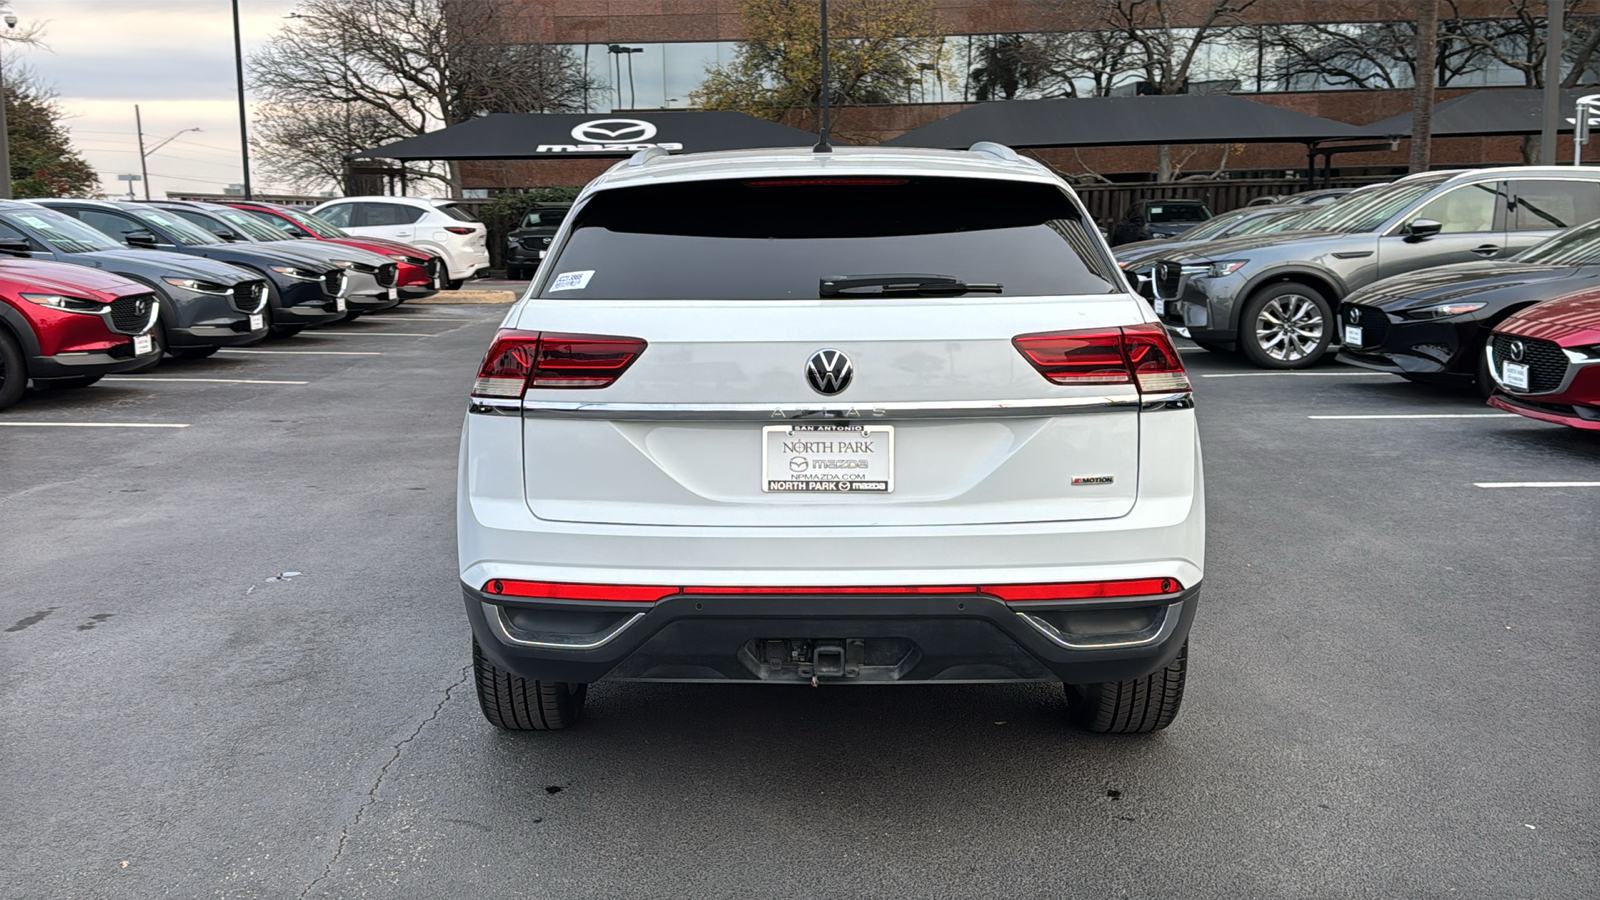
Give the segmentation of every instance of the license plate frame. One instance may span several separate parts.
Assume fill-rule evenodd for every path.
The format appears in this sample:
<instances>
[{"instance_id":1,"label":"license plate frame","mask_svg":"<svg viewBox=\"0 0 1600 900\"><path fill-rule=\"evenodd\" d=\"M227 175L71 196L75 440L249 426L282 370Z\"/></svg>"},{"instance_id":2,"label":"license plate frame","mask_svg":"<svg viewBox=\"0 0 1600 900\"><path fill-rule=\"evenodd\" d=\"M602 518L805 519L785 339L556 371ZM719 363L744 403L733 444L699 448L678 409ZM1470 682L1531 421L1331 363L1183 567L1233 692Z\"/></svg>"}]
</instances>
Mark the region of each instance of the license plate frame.
<instances>
[{"instance_id":1,"label":"license plate frame","mask_svg":"<svg viewBox=\"0 0 1600 900\"><path fill-rule=\"evenodd\" d=\"M761 489L763 493L788 493L891 494L894 489L894 451L895 427L891 425L858 423L795 423L764 426L762 430Z\"/></svg>"},{"instance_id":2,"label":"license plate frame","mask_svg":"<svg viewBox=\"0 0 1600 900\"><path fill-rule=\"evenodd\" d=\"M387 299L393 301L398 299L398 291L397 287L391 287L387 289Z\"/></svg>"},{"instance_id":3,"label":"license plate frame","mask_svg":"<svg viewBox=\"0 0 1600 900\"><path fill-rule=\"evenodd\" d=\"M1362 346L1364 337L1363 327L1354 325L1346 325L1343 344L1353 347L1358 347Z\"/></svg>"},{"instance_id":4,"label":"license plate frame","mask_svg":"<svg viewBox=\"0 0 1600 900\"><path fill-rule=\"evenodd\" d=\"M1501 381L1509 388L1522 391L1528 391L1530 383L1529 377L1530 371L1528 364L1506 361L1502 366Z\"/></svg>"},{"instance_id":5,"label":"license plate frame","mask_svg":"<svg viewBox=\"0 0 1600 900\"><path fill-rule=\"evenodd\" d=\"M141 356L153 352L155 348L153 334L148 332L143 334L138 335L133 338L133 347L135 356Z\"/></svg>"},{"instance_id":6,"label":"license plate frame","mask_svg":"<svg viewBox=\"0 0 1600 900\"><path fill-rule=\"evenodd\" d=\"M249 331L256 331L266 328L265 318L264 314L260 313L249 314L248 321Z\"/></svg>"}]
</instances>

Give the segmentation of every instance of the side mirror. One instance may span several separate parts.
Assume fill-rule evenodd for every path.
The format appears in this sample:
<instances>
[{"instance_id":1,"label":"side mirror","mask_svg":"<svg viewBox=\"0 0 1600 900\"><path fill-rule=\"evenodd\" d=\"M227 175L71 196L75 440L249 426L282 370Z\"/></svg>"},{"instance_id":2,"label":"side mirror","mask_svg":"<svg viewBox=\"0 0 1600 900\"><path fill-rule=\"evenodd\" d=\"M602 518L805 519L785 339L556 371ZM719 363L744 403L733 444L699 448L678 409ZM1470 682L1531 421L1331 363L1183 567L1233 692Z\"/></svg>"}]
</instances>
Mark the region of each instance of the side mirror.
<instances>
[{"instance_id":1,"label":"side mirror","mask_svg":"<svg viewBox=\"0 0 1600 900\"><path fill-rule=\"evenodd\" d=\"M123 238L124 242L131 247L154 249L158 246L156 236L143 230L124 233Z\"/></svg>"},{"instance_id":2,"label":"side mirror","mask_svg":"<svg viewBox=\"0 0 1600 900\"><path fill-rule=\"evenodd\" d=\"M1429 219L1415 219L1403 227L1408 240L1413 241L1419 241L1439 234L1443 228L1442 223Z\"/></svg>"},{"instance_id":3,"label":"side mirror","mask_svg":"<svg viewBox=\"0 0 1600 900\"><path fill-rule=\"evenodd\" d=\"M213 230L211 233L216 237L226 242L233 242L237 240L236 236L232 232L224 230Z\"/></svg>"},{"instance_id":4,"label":"side mirror","mask_svg":"<svg viewBox=\"0 0 1600 900\"><path fill-rule=\"evenodd\" d=\"M0 238L0 254L4 254L25 257L31 257L32 247L26 240L15 238Z\"/></svg>"}]
</instances>

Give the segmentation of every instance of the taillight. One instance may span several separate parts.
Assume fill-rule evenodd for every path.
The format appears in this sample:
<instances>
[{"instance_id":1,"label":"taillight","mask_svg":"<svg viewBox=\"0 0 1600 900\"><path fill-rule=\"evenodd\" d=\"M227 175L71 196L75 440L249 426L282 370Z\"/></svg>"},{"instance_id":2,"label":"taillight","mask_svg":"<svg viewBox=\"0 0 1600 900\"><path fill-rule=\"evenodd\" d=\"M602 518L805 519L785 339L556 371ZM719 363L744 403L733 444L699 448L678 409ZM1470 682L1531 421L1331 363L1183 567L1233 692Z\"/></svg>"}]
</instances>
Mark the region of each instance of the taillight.
<instances>
[{"instance_id":1,"label":"taillight","mask_svg":"<svg viewBox=\"0 0 1600 900\"><path fill-rule=\"evenodd\" d=\"M472 396L490 398L521 398L527 388L602 388L611 385L634 362L647 346L645 341L637 338L549 333L502 329L496 336L481 366L472 391Z\"/></svg>"},{"instance_id":2,"label":"taillight","mask_svg":"<svg viewBox=\"0 0 1600 900\"><path fill-rule=\"evenodd\" d=\"M460 235L468 235L474 233L475 229L469 227L459 226L447 226L445 230L453 234Z\"/></svg>"},{"instance_id":3,"label":"taillight","mask_svg":"<svg viewBox=\"0 0 1600 900\"><path fill-rule=\"evenodd\" d=\"M1190 390L1190 386L1178 354L1160 325L1138 325L1112 329L1089 329L1021 335L1013 338L1013 344L1029 363L1052 383L1067 385L1135 384L1140 393L1170 393Z\"/></svg>"}]
</instances>

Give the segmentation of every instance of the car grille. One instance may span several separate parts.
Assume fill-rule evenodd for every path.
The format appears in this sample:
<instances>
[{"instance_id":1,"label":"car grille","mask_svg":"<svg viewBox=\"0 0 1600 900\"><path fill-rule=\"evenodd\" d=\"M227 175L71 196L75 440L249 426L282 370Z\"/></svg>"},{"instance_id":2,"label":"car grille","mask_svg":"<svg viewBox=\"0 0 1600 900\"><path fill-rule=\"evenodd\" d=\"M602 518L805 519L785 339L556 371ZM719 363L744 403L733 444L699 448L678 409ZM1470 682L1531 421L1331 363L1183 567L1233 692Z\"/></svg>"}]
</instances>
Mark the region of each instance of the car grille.
<instances>
[{"instance_id":1,"label":"car grille","mask_svg":"<svg viewBox=\"0 0 1600 900\"><path fill-rule=\"evenodd\" d=\"M378 285L382 287L392 287L397 283L398 277L398 264L394 263L390 263L378 267L375 276Z\"/></svg>"},{"instance_id":2,"label":"car grille","mask_svg":"<svg viewBox=\"0 0 1600 900\"><path fill-rule=\"evenodd\" d=\"M1159 297L1166 298L1176 298L1181 285L1182 273L1182 268L1179 263L1168 261L1162 261L1157 264L1155 272L1155 287Z\"/></svg>"},{"instance_id":3,"label":"car grille","mask_svg":"<svg viewBox=\"0 0 1600 900\"><path fill-rule=\"evenodd\" d=\"M1567 357L1558 345L1549 341L1497 333L1492 338L1495 361L1502 366L1508 361L1515 361L1512 354L1512 343L1521 342L1524 347L1522 362L1529 366L1529 389L1526 393L1539 394L1557 390L1564 381L1568 364Z\"/></svg>"},{"instance_id":4,"label":"car grille","mask_svg":"<svg viewBox=\"0 0 1600 900\"><path fill-rule=\"evenodd\" d=\"M253 314L261 311L266 303L268 294L266 284L260 281L246 281L234 285L231 289L231 304L236 310L248 314Z\"/></svg>"},{"instance_id":5,"label":"car grille","mask_svg":"<svg viewBox=\"0 0 1600 900\"><path fill-rule=\"evenodd\" d=\"M342 296L345 290L347 276L341 268L326 273L323 279L325 291L331 296L335 297Z\"/></svg>"},{"instance_id":6,"label":"car grille","mask_svg":"<svg viewBox=\"0 0 1600 900\"><path fill-rule=\"evenodd\" d=\"M111 329L119 333L135 335L141 334L148 330L154 321L157 301L154 295L146 293L121 297L109 304Z\"/></svg>"},{"instance_id":7,"label":"car grille","mask_svg":"<svg viewBox=\"0 0 1600 900\"><path fill-rule=\"evenodd\" d=\"M1362 340L1359 346L1366 347L1380 346L1385 340L1390 323L1386 314L1381 310L1375 307L1350 304L1345 304L1341 311L1341 319L1344 324L1362 328Z\"/></svg>"},{"instance_id":8,"label":"car grille","mask_svg":"<svg viewBox=\"0 0 1600 900\"><path fill-rule=\"evenodd\" d=\"M550 242L550 237L532 236L527 236L520 238L520 245L525 249L537 251L547 246Z\"/></svg>"}]
</instances>

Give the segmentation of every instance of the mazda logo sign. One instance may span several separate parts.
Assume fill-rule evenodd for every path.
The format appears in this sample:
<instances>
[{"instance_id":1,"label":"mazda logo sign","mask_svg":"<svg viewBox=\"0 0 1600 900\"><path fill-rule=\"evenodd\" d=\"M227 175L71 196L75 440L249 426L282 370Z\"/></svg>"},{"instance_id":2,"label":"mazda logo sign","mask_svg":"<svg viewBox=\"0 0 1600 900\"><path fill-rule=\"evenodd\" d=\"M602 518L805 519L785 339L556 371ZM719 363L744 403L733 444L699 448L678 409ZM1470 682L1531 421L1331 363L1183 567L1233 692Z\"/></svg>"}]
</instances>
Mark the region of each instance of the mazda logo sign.
<instances>
[{"instance_id":1,"label":"mazda logo sign","mask_svg":"<svg viewBox=\"0 0 1600 900\"><path fill-rule=\"evenodd\" d=\"M607 144L616 143L629 144L649 141L657 135L658 128L651 123L636 119L616 118L612 119L593 120L582 123L572 129L571 134L575 141L587 144Z\"/></svg>"},{"instance_id":2,"label":"mazda logo sign","mask_svg":"<svg viewBox=\"0 0 1600 900\"><path fill-rule=\"evenodd\" d=\"M1354 325L1358 325L1360 321L1360 312L1356 308L1352 307L1346 309L1346 319L1349 324Z\"/></svg>"},{"instance_id":3,"label":"mazda logo sign","mask_svg":"<svg viewBox=\"0 0 1600 900\"><path fill-rule=\"evenodd\" d=\"M1514 362L1523 362L1526 352L1526 344L1521 340L1513 340L1508 347L1509 358Z\"/></svg>"},{"instance_id":4,"label":"mazda logo sign","mask_svg":"<svg viewBox=\"0 0 1600 900\"><path fill-rule=\"evenodd\" d=\"M838 394L847 388L853 378L853 367L849 358L843 352L833 349L822 349L812 355L806 364L806 377L810 386L819 393L826 395Z\"/></svg>"}]
</instances>

